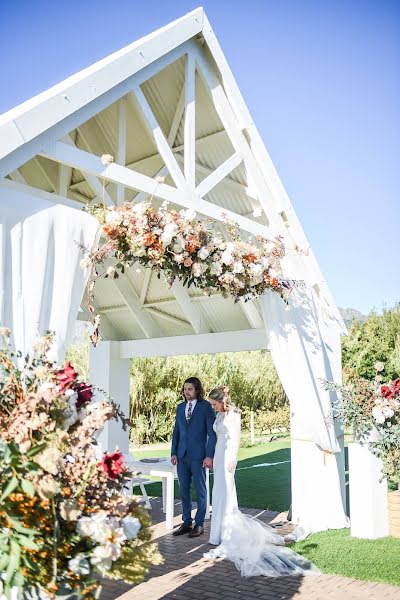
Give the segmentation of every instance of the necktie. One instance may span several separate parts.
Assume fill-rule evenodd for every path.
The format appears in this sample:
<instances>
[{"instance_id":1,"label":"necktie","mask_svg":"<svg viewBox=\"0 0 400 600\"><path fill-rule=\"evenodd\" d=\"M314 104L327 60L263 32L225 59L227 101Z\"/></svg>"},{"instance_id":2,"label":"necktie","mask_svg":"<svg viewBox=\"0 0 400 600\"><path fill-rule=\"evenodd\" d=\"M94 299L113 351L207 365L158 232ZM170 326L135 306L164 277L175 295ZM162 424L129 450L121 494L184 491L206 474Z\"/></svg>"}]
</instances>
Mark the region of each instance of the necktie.
<instances>
[{"instance_id":1,"label":"necktie","mask_svg":"<svg viewBox=\"0 0 400 600\"><path fill-rule=\"evenodd\" d=\"M189 422L191 418L192 412L192 402L189 401L188 406L187 417L186 415L187 422Z\"/></svg>"}]
</instances>

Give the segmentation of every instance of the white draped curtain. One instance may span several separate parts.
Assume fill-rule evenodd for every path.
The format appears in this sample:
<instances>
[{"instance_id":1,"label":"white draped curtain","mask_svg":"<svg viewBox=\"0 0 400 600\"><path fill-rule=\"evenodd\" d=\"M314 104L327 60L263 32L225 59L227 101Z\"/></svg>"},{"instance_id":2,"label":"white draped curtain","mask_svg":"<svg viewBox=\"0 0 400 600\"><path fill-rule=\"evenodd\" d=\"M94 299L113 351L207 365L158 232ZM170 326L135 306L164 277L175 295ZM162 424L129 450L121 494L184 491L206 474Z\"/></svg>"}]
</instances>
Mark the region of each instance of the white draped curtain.
<instances>
[{"instance_id":1,"label":"white draped curtain","mask_svg":"<svg viewBox=\"0 0 400 600\"><path fill-rule=\"evenodd\" d=\"M263 299L263 310L269 348L278 374L290 402L291 428L292 510L292 520L298 527L294 537L300 538L317 531L348 526L348 519L345 513L345 500L343 437L340 427L332 420L331 409L332 393L324 389L323 380L341 381L341 351L339 326L322 307L312 288L304 284L297 287L291 293L287 305L276 293L268 292Z\"/></svg>"},{"instance_id":2,"label":"white draped curtain","mask_svg":"<svg viewBox=\"0 0 400 600\"><path fill-rule=\"evenodd\" d=\"M24 192L0 188L0 325L11 328L15 348L25 354L30 351L33 341L47 330L56 331L55 344L52 351L52 358L61 361L70 341L89 273L79 266L83 255L80 245L92 249L98 240L98 223L95 218L79 210L45 200Z\"/></svg>"}]
</instances>

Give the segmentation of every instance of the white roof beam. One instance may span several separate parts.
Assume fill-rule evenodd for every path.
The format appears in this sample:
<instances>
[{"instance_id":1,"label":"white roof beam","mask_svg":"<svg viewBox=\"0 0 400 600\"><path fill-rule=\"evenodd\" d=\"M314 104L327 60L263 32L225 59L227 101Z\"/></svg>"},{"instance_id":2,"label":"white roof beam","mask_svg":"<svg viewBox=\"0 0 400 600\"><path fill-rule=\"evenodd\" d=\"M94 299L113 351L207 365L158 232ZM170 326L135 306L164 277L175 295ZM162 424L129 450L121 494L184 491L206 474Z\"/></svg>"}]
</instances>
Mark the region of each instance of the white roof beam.
<instances>
[{"instance_id":1,"label":"white roof beam","mask_svg":"<svg viewBox=\"0 0 400 600\"><path fill-rule=\"evenodd\" d=\"M99 202L104 202L108 206L115 204L107 192L104 184L101 184L99 180L94 176L88 173L84 175L87 182L94 192ZM77 149L78 149L74 141L70 135L68 135L63 138L63 143L67 144ZM84 143L90 152L91 152L90 146L86 138L80 129L77 130ZM73 165L68 165L69 167L73 167Z\"/></svg>"},{"instance_id":2,"label":"white roof beam","mask_svg":"<svg viewBox=\"0 0 400 600\"><path fill-rule=\"evenodd\" d=\"M27 185L28 184L25 178L19 170L17 169L9 174L10 178L15 182Z\"/></svg>"},{"instance_id":3,"label":"white roof beam","mask_svg":"<svg viewBox=\"0 0 400 600\"><path fill-rule=\"evenodd\" d=\"M188 355L207 353L213 354L224 352L230 352L260 350L267 350L268 346L265 329L253 329L212 333L188 335L184 335L180 336L127 341L120 342L120 358L146 357Z\"/></svg>"},{"instance_id":4,"label":"white roof beam","mask_svg":"<svg viewBox=\"0 0 400 600\"><path fill-rule=\"evenodd\" d=\"M226 176L223 180L223 183L235 190L246 194L249 199L257 200L257 197L254 191L250 188ZM207 176L213 174L214 170L196 161L196 170L201 173ZM176 154L176 158L179 163L183 165L183 158L180 154Z\"/></svg>"},{"instance_id":5,"label":"white roof beam","mask_svg":"<svg viewBox=\"0 0 400 600\"><path fill-rule=\"evenodd\" d=\"M121 183L127 187L144 192L186 208L194 207L190 190L180 190L166 184L156 182L151 178L114 163L107 166L103 165L100 158L84 151L60 142L55 142L43 148L42 155L57 161L74 167L86 173L105 178L116 183ZM265 227L249 219L240 216L233 212L201 199L195 198L195 207L198 212L219 221L231 220L236 222L242 230L257 235L275 234Z\"/></svg>"},{"instance_id":6,"label":"white roof beam","mask_svg":"<svg viewBox=\"0 0 400 600\"><path fill-rule=\"evenodd\" d=\"M121 165L125 167L126 157L126 126L127 114L126 97L122 97L118 104L118 144L116 162ZM120 184L117 187L117 204L122 204L124 201L125 187Z\"/></svg>"},{"instance_id":7,"label":"white roof beam","mask_svg":"<svg viewBox=\"0 0 400 600\"><path fill-rule=\"evenodd\" d=\"M177 302L193 329L197 334L210 332L210 329L199 307L192 303L192 301L187 290L179 280L175 279L175 280L171 288Z\"/></svg>"},{"instance_id":8,"label":"white roof beam","mask_svg":"<svg viewBox=\"0 0 400 600\"><path fill-rule=\"evenodd\" d=\"M203 180L195 190L198 195L202 198L209 192L219 183L226 178L226 176L236 168L241 163L243 159L241 153L237 152L230 157L225 161L215 170Z\"/></svg>"},{"instance_id":9,"label":"white roof beam","mask_svg":"<svg viewBox=\"0 0 400 600\"><path fill-rule=\"evenodd\" d=\"M264 326L264 322L257 308L255 300L249 300L246 302L242 299L240 299L239 304L248 321L250 325L253 329L259 329Z\"/></svg>"},{"instance_id":10,"label":"white roof beam","mask_svg":"<svg viewBox=\"0 0 400 600\"><path fill-rule=\"evenodd\" d=\"M140 303L143 305L145 301L148 290L150 283L152 272L151 268L146 268L144 271L144 280L141 291L140 296Z\"/></svg>"},{"instance_id":11,"label":"white roof beam","mask_svg":"<svg viewBox=\"0 0 400 600\"><path fill-rule=\"evenodd\" d=\"M82 203L65 197L60 196L56 193L48 192L44 190L20 183L14 182L16 181L11 181L5 178L0 178L0 187L29 194L32 196L38 197L52 203L61 204L80 210L82 210Z\"/></svg>"},{"instance_id":12,"label":"white roof beam","mask_svg":"<svg viewBox=\"0 0 400 600\"><path fill-rule=\"evenodd\" d=\"M192 53L186 54L185 71L185 110L184 133L184 172L186 181L190 189L195 189L195 64L195 60Z\"/></svg>"},{"instance_id":13,"label":"white roof beam","mask_svg":"<svg viewBox=\"0 0 400 600\"><path fill-rule=\"evenodd\" d=\"M139 298L136 292L125 275L120 275L118 279L114 279L113 281L124 302L125 302L129 310L146 337L151 338L155 336L159 336L164 333L161 329L142 308Z\"/></svg>"},{"instance_id":14,"label":"white roof beam","mask_svg":"<svg viewBox=\"0 0 400 600\"><path fill-rule=\"evenodd\" d=\"M168 142L171 147L174 145L176 137L181 121L185 108L185 84L184 82L181 92L180 96L174 116L170 129L168 137Z\"/></svg>"},{"instance_id":15,"label":"white roof beam","mask_svg":"<svg viewBox=\"0 0 400 600\"><path fill-rule=\"evenodd\" d=\"M140 107L146 123L148 127L151 131L160 154L166 165L178 189L186 189L186 181L170 147L168 141L165 137L140 87L137 87L134 91L135 98Z\"/></svg>"},{"instance_id":16,"label":"white roof beam","mask_svg":"<svg viewBox=\"0 0 400 600\"><path fill-rule=\"evenodd\" d=\"M178 317L171 315L168 314L158 310L155 308L146 308L146 312L147 312L157 317L163 318L164 319L174 324L182 326L183 325L187 327L190 327L190 323Z\"/></svg>"}]
</instances>

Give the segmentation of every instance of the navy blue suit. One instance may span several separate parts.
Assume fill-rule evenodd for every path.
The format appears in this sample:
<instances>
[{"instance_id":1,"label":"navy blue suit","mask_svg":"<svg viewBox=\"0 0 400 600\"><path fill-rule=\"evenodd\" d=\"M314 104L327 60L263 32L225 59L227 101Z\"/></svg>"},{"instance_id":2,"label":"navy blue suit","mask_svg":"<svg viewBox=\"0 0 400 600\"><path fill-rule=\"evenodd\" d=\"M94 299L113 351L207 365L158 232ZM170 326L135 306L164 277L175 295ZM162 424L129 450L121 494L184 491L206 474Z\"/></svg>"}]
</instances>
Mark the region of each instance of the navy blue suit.
<instances>
[{"instance_id":1,"label":"navy blue suit","mask_svg":"<svg viewBox=\"0 0 400 600\"><path fill-rule=\"evenodd\" d=\"M171 456L176 455L178 459L177 469L183 513L183 522L192 525L191 512L192 508L191 493L191 483L193 479L197 497L197 510L195 520L196 525L203 525L207 504L206 481L206 473L202 463L206 457L213 458L216 444L216 435L213 429L215 414L209 402L205 400L197 400L190 421L187 422L185 413L186 401L178 405L172 439Z\"/></svg>"}]
</instances>

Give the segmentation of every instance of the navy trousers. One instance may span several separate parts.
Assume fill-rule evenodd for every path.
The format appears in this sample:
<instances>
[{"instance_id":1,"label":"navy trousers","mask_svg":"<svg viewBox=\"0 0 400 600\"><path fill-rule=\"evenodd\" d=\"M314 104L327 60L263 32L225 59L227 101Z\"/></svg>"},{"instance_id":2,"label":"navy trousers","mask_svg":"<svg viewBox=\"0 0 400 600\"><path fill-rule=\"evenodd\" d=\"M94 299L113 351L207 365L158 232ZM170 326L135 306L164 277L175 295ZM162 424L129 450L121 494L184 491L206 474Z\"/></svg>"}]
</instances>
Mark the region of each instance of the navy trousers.
<instances>
[{"instance_id":1,"label":"navy trousers","mask_svg":"<svg viewBox=\"0 0 400 600\"><path fill-rule=\"evenodd\" d=\"M192 524L192 520L191 513L192 509L191 486L192 479L195 487L197 498L197 510L195 518L195 525L203 526L206 510L207 503L206 476L205 468L202 466L203 460L192 459L185 454L183 458L178 459L177 471L183 510L182 519L185 524Z\"/></svg>"}]
</instances>

